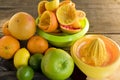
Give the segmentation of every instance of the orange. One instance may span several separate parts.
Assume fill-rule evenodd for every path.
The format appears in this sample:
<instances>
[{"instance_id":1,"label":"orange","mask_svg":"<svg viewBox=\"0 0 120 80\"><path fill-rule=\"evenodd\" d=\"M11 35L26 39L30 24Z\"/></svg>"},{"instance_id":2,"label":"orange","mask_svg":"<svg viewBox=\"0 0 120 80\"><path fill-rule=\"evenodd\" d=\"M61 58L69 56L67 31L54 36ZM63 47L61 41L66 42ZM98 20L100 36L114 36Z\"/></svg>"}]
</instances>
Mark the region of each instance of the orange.
<instances>
[{"instance_id":1,"label":"orange","mask_svg":"<svg viewBox=\"0 0 120 80\"><path fill-rule=\"evenodd\" d=\"M60 0L51 0L53 1L48 1L45 5L46 10L51 11L55 11L59 6L59 4Z\"/></svg>"},{"instance_id":2,"label":"orange","mask_svg":"<svg viewBox=\"0 0 120 80\"><path fill-rule=\"evenodd\" d=\"M46 11L41 15L40 20L39 24L38 22L38 27L44 31L47 32L53 32L57 29L58 25L57 19L56 18L55 13L54 13L51 11Z\"/></svg>"},{"instance_id":3,"label":"orange","mask_svg":"<svg viewBox=\"0 0 120 80\"><path fill-rule=\"evenodd\" d=\"M8 29L8 25L9 21L6 21L2 26L2 31L4 35L10 35L10 33Z\"/></svg>"},{"instance_id":4,"label":"orange","mask_svg":"<svg viewBox=\"0 0 120 80\"><path fill-rule=\"evenodd\" d=\"M72 27L77 28L83 28L81 24L81 21L85 19L86 15L86 13L84 11L80 10L76 10L76 17L77 15L76 21L72 24L71 25Z\"/></svg>"},{"instance_id":5,"label":"orange","mask_svg":"<svg viewBox=\"0 0 120 80\"><path fill-rule=\"evenodd\" d=\"M27 45L27 49L33 54L38 53L43 53L47 50L49 45L48 44L47 39L46 41L43 37L35 35L36 36L31 37L28 41Z\"/></svg>"},{"instance_id":6,"label":"orange","mask_svg":"<svg viewBox=\"0 0 120 80\"><path fill-rule=\"evenodd\" d=\"M80 20L85 19L86 15L86 13L85 12L81 10L77 10L77 12L76 10L77 16Z\"/></svg>"},{"instance_id":7,"label":"orange","mask_svg":"<svg viewBox=\"0 0 120 80\"><path fill-rule=\"evenodd\" d=\"M74 6L67 4L65 4L61 6L57 9L56 14L58 21L61 25L71 25L73 22L74 24L74 22L76 19L76 11L75 7L72 7Z\"/></svg>"},{"instance_id":8,"label":"orange","mask_svg":"<svg viewBox=\"0 0 120 80\"><path fill-rule=\"evenodd\" d=\"M49 1L40 1L38 4L38 15L41 16L41 15L45 10L46 12L45 4Z\"/></svg>"},{"instance_id":9,"label":"orange","mask_svg":"<svg viewBox=\"0 0 120 80\"><path fill-rule=\"evenodd\" d=\"M36 31L36 27L35 20L29 13L23 12L18 12L16 13L10 18L8 26L8 30L10 31L11 35L20 40L26 40L33 36L34 35Z\"/></svg>"},{"instance_id":10,"label":"orange","mask_svg":"<svg viewBox=\"0 0 120 80\"><path fill-rule=\"evenodd\" d=\"M74 7L75 7L75 3L74 3L70 0L63 0L65 1L61 1L59 6L61 6L65 4L68 4Z\"/></svg>"},{"instance_id":11,"label":"orange","mask_svg":"<svg viewBox=\"0 0 120 80\"><path fill-rule=\"evenodd\" d=\"M0 57L4 58L5 59L11 59L15 53L20 47L20 45L19 41L11 36L3 36L0 40Z\"/></svg>"}]
</instances>

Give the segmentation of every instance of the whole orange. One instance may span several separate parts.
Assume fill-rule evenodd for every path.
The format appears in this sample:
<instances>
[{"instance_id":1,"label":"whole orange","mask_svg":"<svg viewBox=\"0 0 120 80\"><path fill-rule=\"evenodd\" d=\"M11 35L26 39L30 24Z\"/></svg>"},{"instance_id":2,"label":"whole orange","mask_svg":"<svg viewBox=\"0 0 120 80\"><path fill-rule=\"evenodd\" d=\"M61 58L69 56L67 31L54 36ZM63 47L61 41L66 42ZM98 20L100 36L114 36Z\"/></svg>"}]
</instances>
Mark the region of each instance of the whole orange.
<instances>
[{"instance_id":1,"label":"whole orange","mask_svg":"<svg viewBox=\"0 0 120 80\"><path fill-rule=\"evenodd\" d=\"M12 37L13 36L3 36L2 38L1 36L0 43L0 57L4 58L5 59L11 59L16 51L20 48L20 44L18 40L17 39Z\"/></svg>"},{"instance_id":2,"label":"whole orange","mask_svg":"<svg viewBox=\"0 0 120 80\"><path fill-rule=\"evenodd\" d=\"M8 25L9 21L6 21L2 26L2 31L4 35L11 35L8 29Z\"/></svg>"},{"instance_id":3,"label":"whole orange","mask_svg":"<svg viewBox=\"0 0 120 80\"><path fill-rule=\"evenodd\" d=\"M34 35L36 31L36 27L35 20L29 13L23 12L18 12L14 14L10 19L8 25L8 30L10 31L11 35L20 40L27 40L28 39Z\"/></svg>"},{"instance_id":4,"label":"whole orange","mask_svg":"<svg viewBox=\"0 0 120 80\"><path fill-rule=\"evenodd\" d=\"M27 48L32 54L37 53L43 53L47 50L49 46L47 40L40 36L36 35L34 36L33 36L29 39L27 44Z\"/></svg>"}]
</instances>

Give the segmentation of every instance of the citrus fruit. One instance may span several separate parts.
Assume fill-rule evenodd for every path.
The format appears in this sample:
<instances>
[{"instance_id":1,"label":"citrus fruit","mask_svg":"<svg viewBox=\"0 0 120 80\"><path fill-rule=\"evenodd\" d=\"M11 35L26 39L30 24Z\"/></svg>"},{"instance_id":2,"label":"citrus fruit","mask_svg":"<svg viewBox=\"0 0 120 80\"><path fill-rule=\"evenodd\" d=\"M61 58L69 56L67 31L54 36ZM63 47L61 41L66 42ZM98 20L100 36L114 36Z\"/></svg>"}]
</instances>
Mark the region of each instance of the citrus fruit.
<instances>
[{"instance_id":1,"label":"citrus fruit","mask_svg":"<svg viewBox=\"0 0 120 80\"><path fill-rule=\"evenodd\" d=\"M38 15L41 16L41 15L45 10L46 12L45 4L47 4L45 3L49 1L41 1L38 3Z\"/></svg>"},{"instance_id":2,"label":"citrus fruit","mask_svg":"<svg viewBox=\"0 0 120 80\"><path fill-rule=\"evenodd\" d=\"M3 36L2 38L1 36L0 43L0 57L1 57L5 59L11 59L15 53L20 47L20 44L18 40L11 36Z\"/></svg>"},{"instance_id":3,"label":"citrus fruit","mask_svg":"<svg viewBox=\"0 0 120 80\"><path fill-rule=\"evenodd\" d=\"M19 67L24 65L28 65L28 61L30 57L30 55L29 51L25 48L22 48L20 49L15 53L14 58L14 65L18 70Z\"/></svg>"},{"instance_id":4,"label":"citrus fruit","mask_svg":"<svg viewBox=\"0 0 120 80\"><path fill-rule=\"evenodd\" d=\"M50 11L55 11L59 6L59 0L54 0L50 1L45 4L45 8Z\"/></svg>"},{"instance_id":5,"label":"citrus fruit","mask_svg":"<svg viewBox=\"0 0 120 80\"><path fill-rule=\"evenodd\" d=\"M30 57L29 62L30 65L35 71L40 70L41 62L43 55L39 53L36 53L34 54Z\"/></svg>"},{"instance_id":6,"label":"citrus fruit","mask_svg":"<svg viewBox=\"0 0 120 80\"><path fill-rule=\"evenodd\" d=\"M34 76L34 72L32 68L28 66L20 66L22 67L18 68L16 75L17 75L17 79L20 80L32 80Z\"/></svg>"},{"instance_id":7,"label":"citrus fruit","mask_svg":"<svg viewBox=\"0 0 120 80\"><path fill-rule=\"evenodd\" d=\"M61 25L60 27L63 32L70 34L74 34L80 32L84 27L86 23L85 20L86 22L86 18L82 20L78 20L77 22L79 22L74 24L75 25L79 24L81 26L79 27L73 27L73 25Z\"/></svg>"},{"instance_id":8,"label":"citrus fruit","mask_svg":"<svg viewBox=\"0 0 120 80\"><path fill-rule=\"evenodd\" d=\"M30 54L39 53L43 53L47 50L49 45L47 41L47 39L46 41L43 37L36 35L34 36L33 36L29 39L27 45L27 49L32 53Z\"/></svg>"},{"instance_id":9,"label":"citrus fruit","mask_svg":"<svg viewBox=\"0 0 120 80\"><path fill-rule=\"evenodd\" d=\"M2 31L4 35L10 35L10 33L8 29L8 25L9 21L6 21L2 26Z\"/></svg>"},{"instance_id":10,"label":"citrus fruit","mask_svg":"<svg viewBox=\"0 0 120 80\"><path fill-rule=\"evenodd\" d=\"M77 18L76 19L74 23L70 25L74 28L81 28L82 30L83 26L81 24L81 22L84 18L85 20L86 15L84 11L80 10L77 10L76 13Z\"/></svg>"},{"instance_id":11,"label":"citrus fruit","mask_svg":"<svg viewBox=\"0 0 120 80\"><path fill-rule=\"evenodd\" d=\"M8 26L8 30L10 31L11 35L20 40L27 40L28 39L35 34L36 30L36 26L34 18L29 14L25 12L19 12L15 14L10 18Z\"/></svg>"},{"instance_id":12,"label":"citrus fruit","mask_svg":"<svg viewBox=\"0 0 120 80\"><path fill-rule=\"evenodd\" d=\"M64 0L60 2L59 6L61 6L65 4L68 4L74 7L75 7L75 3L74 3L70 0Z\"/></svg>"},{"instance_id":13,"label":"citrus fruit","mask_svg":"<svg viewBox=\"0 0 120 80\"><path fill-rule=\"evenodd\" d=\"M60 24L65 25L69 25L73 23L75 21L76 17L76 11L75 7L72 6L68 4L65 4L61 6L57 9L56 14L58 20Z\"/></svg>"},{"instance_id":14,"label":"citrus fruit","mask_svg":"<svg viewBox=\"0 0 120 80\"><path fill-rule=\"evenodd\" d=\"M38 25L39 28L46 32L52 32L56 30L58 26L58 23L56 18L55 13L54 13L50 11L46 11L41 15Z\"/></svg>"},{"instance_id":15,"label":"citrus fruit","mask_svg":"<svg viewBox=\"0 0 120 80\"><path fill-rule=\"evenodd\" d=\"M85 12L81 10L77 10L76 12L78 20L79 18L80 20L85 18L86 17L86 13Z\"/></svg>"}]
</instances>

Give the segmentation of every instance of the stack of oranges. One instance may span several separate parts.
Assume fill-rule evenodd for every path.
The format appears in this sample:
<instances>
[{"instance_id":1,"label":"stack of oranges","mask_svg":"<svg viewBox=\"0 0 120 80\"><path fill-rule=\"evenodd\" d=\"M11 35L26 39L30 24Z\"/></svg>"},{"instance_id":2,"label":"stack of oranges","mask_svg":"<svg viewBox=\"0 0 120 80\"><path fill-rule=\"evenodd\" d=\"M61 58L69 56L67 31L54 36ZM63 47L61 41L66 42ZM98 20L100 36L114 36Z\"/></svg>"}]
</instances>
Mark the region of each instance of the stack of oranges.
<instances>
[{"instance_id":1,"label":"stack of oranges","mask_svg":"<svg viewBox=\"0 0 120 80\"><path fill-rule=\"evenodd\" d=\"M7 60L13 59L13 64L14 66L17 70L17 76L19 80L25 80L29 78L34 78L33 77L34 73L31 67L29 67L29 64L34 66L33 64L37 64L39 63L40 65L40 62L37 62L41 60L41 57L40 56L44 54L44 53L49 47L48 41L46 40L42 37L35 34L36 32L36 27L35 20L29 13L23 12L19 12L15 14L9 19L11 20L6 21L2 26L2 31L4 35L0 38L0 57ZM40 57L40 59L37 58L32 55L35 55L33 54L37 54L38 57ZM25 76L27 74L30 76ZM22 73L24 70L24 74ZM25 43L26 45L22 44ZM32 56L34 57L31 59ZM32 74L32 77L31 76Z\"/></svg>"},{"instance_id":2,"label":"stack of oranges","mask_svg":"<svg viewBox=\"0 0 120 80\"><path fill-rule=\"evenodd\" d=\"M43 53L48 49L49 45L47 41L48 40L46 40L42 37L35 34L36 30L36 28L35 19L29 14L25 12L19 12L15 14L10 18L10 20L5 22L2 27L2 31L4 35L1 37L0 42L0 57L4 58L5 59L9 59L13 58L14 55L16 51L23 47L25 47L31 54L38 53ZM22 46L20 42L22 41L27 41L26 45L24 46Z\"/></svg>"}]
</instances>

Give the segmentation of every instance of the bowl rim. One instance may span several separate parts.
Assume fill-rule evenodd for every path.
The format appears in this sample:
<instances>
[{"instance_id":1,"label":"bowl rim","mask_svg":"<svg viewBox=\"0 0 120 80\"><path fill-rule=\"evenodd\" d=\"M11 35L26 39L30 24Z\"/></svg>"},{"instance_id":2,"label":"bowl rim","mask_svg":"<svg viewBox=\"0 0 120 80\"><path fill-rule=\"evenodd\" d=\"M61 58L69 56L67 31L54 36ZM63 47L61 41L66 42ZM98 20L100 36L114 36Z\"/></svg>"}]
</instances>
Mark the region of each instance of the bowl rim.
<instances>
[{"instance_id":1,"label":"bowl rim","mask_svg":"<svg viewBox=\"0 0 120 80\"><path fill-rule=\"evenodd\" d=\"M98 66L96 67L85 63L80 59L78 59L78 56L74 54L73 55L73 47L75 47L73 46L78 47L74 45L77 44L79 43L77 42L79 42L83 39L79 39L72 45L71 49L71 51L72 49L71 54L77 58L75 59L77 59L82 63L88 66L95 68L106 68L111 66L116 63L117 60L120 61L120 53L118 53L118 55L116 59L114 60L116 61L111 62L113 63L105 66ZM120 46L113 40L103 35L101 35L99 34L98 36L103 36L112 42L113 42L113 43L118 49L120 52ZM95 35L91 35L89 34L84 37L88 36L86 37L93 36L97 36L95 33ZM79 48L74 48L74 49L78 49Z\"/></svg>"},{"instance_id":2,"label":"bowl rim","mask_svg":"<svg viewBox=\"0 0 120 80\"><path fill-rule=\"evenodd\" d=\"M71 34L66 35L62 36L59 36L47 33L39 29L37 29L37 34L43 37L49 41L58 42L64 42L73 41L81 37L86 33L87 33L87 32L89 29L89 22L87 18L85 18L84 21L85 21L85 25L83 29L79 32L71 35ZM74 38L73 39L73 37L74 37Z\"/></svg>"},{"instance_id":3,"label":"bowl rim","mask_svg":"<svg viewBox=\"0 0 120 80\"><path fill-rule=\"evenodd\" d=\"M120 63L120 53L118 53L118 55L117 59L113 62L111 62L113 63L105 66L100 67L102 66L93 66L85 63L80 59L79 59L77 55L73 53L76 53L77 48L78 50L77 46L74 46L79 43L77 42L79 42L83 39L79 39L72 45L71 49L70 54L71 52L71 55L73 58L75 62L75 63L78 67L85 75L95 78L101 78L106 77L114 72L120 65L119 61ZM109 38L108 39L114 43L112 44L116 44L115 45L118 49L120 52L120 46L113 40ZM90 35L85 35L88 36L92 36Z\"/></svg>"}]
</instances>

